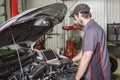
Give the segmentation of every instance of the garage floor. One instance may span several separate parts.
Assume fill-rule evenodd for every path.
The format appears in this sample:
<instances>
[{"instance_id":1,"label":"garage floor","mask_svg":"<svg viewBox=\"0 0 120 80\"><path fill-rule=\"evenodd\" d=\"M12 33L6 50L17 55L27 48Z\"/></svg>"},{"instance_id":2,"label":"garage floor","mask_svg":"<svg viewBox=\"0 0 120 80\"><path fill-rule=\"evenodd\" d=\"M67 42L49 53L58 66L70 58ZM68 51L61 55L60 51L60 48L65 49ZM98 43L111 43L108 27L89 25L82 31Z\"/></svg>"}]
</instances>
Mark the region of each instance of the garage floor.
<instances>
[{"instance_id":1,"label":"garage floor","mask_svg":"<svg viewBox=\"0 0 120 80\"><path fill-rule=\"evenodd\" d=\"M116 59L118 60L118 67L116 71L112 74L112 79L110 80L120 80L120 59Z\"/></svg>"}]
</instances>

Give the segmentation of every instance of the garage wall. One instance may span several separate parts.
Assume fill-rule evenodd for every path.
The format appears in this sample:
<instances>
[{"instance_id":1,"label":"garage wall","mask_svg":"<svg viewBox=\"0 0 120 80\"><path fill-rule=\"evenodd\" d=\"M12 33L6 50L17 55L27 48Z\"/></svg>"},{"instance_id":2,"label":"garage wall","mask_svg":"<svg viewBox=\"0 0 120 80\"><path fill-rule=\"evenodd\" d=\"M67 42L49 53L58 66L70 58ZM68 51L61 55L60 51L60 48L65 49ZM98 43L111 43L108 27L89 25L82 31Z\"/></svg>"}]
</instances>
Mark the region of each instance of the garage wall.
<instances>
[{"instance_id":1,"label":"garage wall","mask_svg":"<svg viewBox=\"0 0 120 80\"><path fill-rule=\"evenodd\" d=\"M108 16L107 20L108 18L108 23L115 23L113 22L118 23L120 23L120 0L108 0L108 10L107 8L108 12L107 16L108 14L107 18Z\"/></svg>"},{"instance_id":2,"label":"garage wall","mask_svg":"<svg viewBox=\"0 0 120 80\"><path fill-rule=\"evenodd\" d=\"M26 0L26 7L27 9L40 6L49 4L59 2L61 2L61 0Z\"/></svg>"},{"instance_id":3,"label":"garage wall","mask_svg":"<svg viewBox=\"0 0 120 80\"><path fill-rule=\"evenodd\" d=\"M5 21L5 16L3 15L4 13L4 6L1 6L3 3L4 5L4 0L0 0L0 19L0 24Z\"/></svg>"},{"instance_id":4,"label":"garage wall","mask_svg":"<svg viewBox=\"0 0 120 80\"><path fill-rule=\"evenodd\" d=\"M98 24L100 24L107 34L106 30L107 32L107 23L114 23L112 22L120 23L120 0L71 0L69 1L67 0L63 2L60 0L26 0L26 4L27 2L26 6L28 9L34 7L41 6L39 5L44 5L52 3L59 2L66 4L68 8L68 11L66 16L63 22L55 27L53 33L57 33L61 35L54 35L50 36L53 38L48 38L46 42L46 46L47 48L51 48L56 50L58 48L65 47L65 42L70 34L70 33L61 29L62 26L72 25L73 21L70 17L69 19L70 12L71 13L76 5L80 3L87 3L91 8L92 18L94 18L97 23L98 21Z\"/></svg>"}]
</instances>

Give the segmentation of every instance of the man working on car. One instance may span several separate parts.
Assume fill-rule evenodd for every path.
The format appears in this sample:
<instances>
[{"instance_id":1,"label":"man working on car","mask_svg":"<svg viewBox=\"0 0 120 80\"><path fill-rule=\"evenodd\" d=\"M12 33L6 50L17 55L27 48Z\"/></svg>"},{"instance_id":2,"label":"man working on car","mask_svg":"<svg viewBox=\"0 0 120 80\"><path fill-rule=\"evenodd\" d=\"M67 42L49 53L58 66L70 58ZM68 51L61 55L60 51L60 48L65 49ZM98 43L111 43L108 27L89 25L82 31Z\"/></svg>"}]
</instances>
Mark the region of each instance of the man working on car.
<instances>
[{"instance_id":1,"label":"man working on car","mask_svg":"<svg viewBox=\"0 0 120 80\"><path fill-rule=\"evenodd\" d=\"M96 23L91 17L92 16L90 10L89 6L86 4L80 4L78 5L74 8L73 13L69 16L72 17L73 17L77 23L78 25L78 23L83 25L84 27L83 29L84 33L82 45L82 49L80 53L71 60L75 61L79 61L79 64L77 72L75 78L77 79L75 80L80 80L83 76L84 78L84 80L110 80L111 76L111 72L110 65L109 56L107 48L106 38L104 30L101 27L101 26Z\"/></svg>"}]
</instances>

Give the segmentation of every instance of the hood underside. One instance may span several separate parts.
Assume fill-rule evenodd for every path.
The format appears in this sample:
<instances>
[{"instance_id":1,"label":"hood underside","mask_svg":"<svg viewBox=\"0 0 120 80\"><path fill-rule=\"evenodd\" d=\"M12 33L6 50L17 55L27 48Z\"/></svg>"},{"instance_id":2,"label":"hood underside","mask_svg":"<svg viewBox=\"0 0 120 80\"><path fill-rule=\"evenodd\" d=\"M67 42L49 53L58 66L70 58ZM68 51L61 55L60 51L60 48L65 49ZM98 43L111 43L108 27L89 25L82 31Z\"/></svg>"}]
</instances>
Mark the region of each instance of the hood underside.
<instances>
[{"instance_id":1,"label":"hood underside","mask_svg":"<svg viewBox=\"0 0 120 80\"><path fill-rule=\"evenodd\" d=\"M41 7L32 9L25 11L14 17L8 20L2 24L0 26L0 47L13 44L14 42L17 43L23 42L26 41L34 41L38 39L38 38L44 34L49 30L52 29L52 28L63 20L66 14L67 8L64 4L60 3L54 3L56 4L52 4L45 6Z\"/></svg>"}]
</instances>

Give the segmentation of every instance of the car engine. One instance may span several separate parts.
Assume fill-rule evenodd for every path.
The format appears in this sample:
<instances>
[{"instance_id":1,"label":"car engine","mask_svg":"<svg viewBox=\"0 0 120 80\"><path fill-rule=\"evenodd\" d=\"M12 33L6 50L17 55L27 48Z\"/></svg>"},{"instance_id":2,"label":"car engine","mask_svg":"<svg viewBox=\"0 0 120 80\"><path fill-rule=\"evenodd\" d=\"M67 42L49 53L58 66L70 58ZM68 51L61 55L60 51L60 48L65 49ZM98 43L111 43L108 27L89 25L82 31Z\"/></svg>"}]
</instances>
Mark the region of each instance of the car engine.
<instances>
[{"instance_id":1,"label":"car engine","mask_svg":"<svg viewBox=\"0 0 120 80\"><path fill-rule=\"evenodd\" d=\"M1 55L0 56L0 80L75 80L74 77L75 74L77 70L77 66L72 64L74 63L69 59L65 58L61 58L60 56L56 54L59 59L60 63L60 65L48 64L44 58L42 59L37 58L40 53L36 52L37 51L32 50L29 48L25 48L17 47L19 53L18 55L15 49L15 48L11 50L8 45L7 48L3 49L0 50Z\"/></svg>"}]
</instances>

